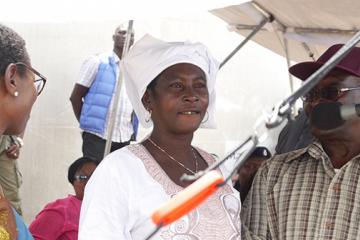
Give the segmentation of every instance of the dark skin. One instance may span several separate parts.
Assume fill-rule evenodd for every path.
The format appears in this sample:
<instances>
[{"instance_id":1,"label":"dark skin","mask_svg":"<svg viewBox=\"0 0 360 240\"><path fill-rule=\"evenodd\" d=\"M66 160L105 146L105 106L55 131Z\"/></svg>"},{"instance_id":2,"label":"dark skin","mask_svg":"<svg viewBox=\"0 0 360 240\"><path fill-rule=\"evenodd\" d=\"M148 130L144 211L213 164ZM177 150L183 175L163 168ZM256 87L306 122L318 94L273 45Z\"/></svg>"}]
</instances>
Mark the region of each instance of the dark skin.
<instances>
[{"instance_id":1,"label":"dark skin","mask_svg":"<svg viewBox=\"0 0 360 240\"><path fill-rule=\"evenodd\" d=\"M239 189L241 200L243 203L251 187L252 183L257 171L258 170L262 163L264 163L266 159L269 159L266 157L252 156L245 162L243 166L239 168L238 173Z\"/></svg>"},{"instance_id":2,"label":"dark skin","mask_svg":"<svg viewBox=\"0 0 360 240\"><path fill-rule=\"evenodd\" d=\"M36 89L34 83L35 75L26 68L22 74L20 70L21 67L12 63L7 66L4 75L0 76L0 103L1 101L0 110L1 114L0 119L0 134L13 135L21 134L24 130L28 121L32 107L37 97ZM31 67L30 61L28 61L24 63ZM19 96L14 96L16 91Z\"/></svg>"},{"instance_id":3,"label":"dark skin","mask_svg":"<svg viewBox=\"0 0 360 240\"><path fill-rule=\"evenodd\" d=\"M195 172L197 158L198 163L198 171L206 168L207 164L197 151L195 150L196 157L195 159L191 144L194 132L198 129L205 114L209 101L209 96L206 84L206 78L204 73L201 69L194 65L185 63L181 63L172 66L163 71L158 77L154 88L146 90L143 99L143 103L146 109L152 110L152 119L154 126L150 138L170 155L180 162L188 168ZM190 184L187 182L182 182L178 179L185 173L192 174L170 158L147 140L141 144L143 144L157 162L173 182L180 186L185 187Z\"/></svg>"},{"instance_id":4,"label":"dark skin","mask_svg":"<svg viewBox=\"0 0 360 240\"><path fill-rule=\"evenodd\" d=\"M355 118L346 121L343 125L337 128L330 130L321 130L312 126L312 133L322 144L324 150L330 158L334 168L340 168L360 153L360 118ZM315 88L321 88L329 86L334 86L339 88L360 86L360 78L339 70L335 70L321 81ZM360 91L357 90L344 93L337 101L343 104L353 105L360 102ZM308 115L310 114L315 105L330 100L322 99L317 99L306 104L305 109Z\"/></svg>"},{"instance_id":5,"label":"dark skin","mask_svg":"<svg viewBox=\"0 0 360 240\"><path fill-rule=\"evenodd\" d=\"M6 67L4 75L0 75L0 103L1 101L0 110L1 114L0 119L0 135L6 134L11 135L19 134L23 132L29 119L32 106L37 98L37 94L34 82L35 77L33 72L26 69L23 73L20 70L18 65L11 63ZM1 185L0 187L0 215L3 217L1 221L5 230L9 233L10 239L17 239L17 228L14 214L13 214L11 205L4 195ZM15 157L12 152L17 150L12 147L10 156ZM23 62L29 66L31 66L30 61L28 60ZM15 96L15 92L18 92L18 96Z\"/></svg>"},{"instance_id":6,"label":"dark skin","mask_svg":"<svg viewBox=\"0 0 360 240\"><path fill-rule=\"evenodd\" d=\"M83 99L88 92L90 88L81 85L79 84L75 84L70 99L76 119L80 121L81 110L82 108L83 103ZM113 50L119 58L120 60L123 54L123 49L125 42L126 35L126 31L124 30L119 26L115 31L115 32L112 38L113 38L114 43ZM132 32L130 42L130 46L133 44L134 40L134 35Z\"/></svg>"},{"instance_id":7,"label":"dark skin","mask_svg":"<svg viewBox=\"0 0 360 240\"><path fill-rule=\"evenodd\" d=\"M85 187L87 183L87 181L82 181L74 180L73 184L72 184L74 189L76 198L80 200L83 200L84 192ZM79 169L78 170L75 175L84 175L90 177L91 177L97 166L96 164L92 163L88 162L90 163L86 163Z\"/></svg>"}]
</instances>

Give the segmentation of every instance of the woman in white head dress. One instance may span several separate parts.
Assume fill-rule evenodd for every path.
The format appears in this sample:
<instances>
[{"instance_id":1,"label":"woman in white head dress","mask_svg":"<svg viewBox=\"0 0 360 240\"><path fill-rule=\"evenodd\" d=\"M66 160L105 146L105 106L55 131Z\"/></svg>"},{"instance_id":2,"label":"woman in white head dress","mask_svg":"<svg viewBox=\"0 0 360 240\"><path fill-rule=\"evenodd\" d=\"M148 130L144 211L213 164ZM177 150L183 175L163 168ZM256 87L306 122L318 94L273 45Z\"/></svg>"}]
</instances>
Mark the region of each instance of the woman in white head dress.
<instances>
[{"instance_id":1,"label":"woman in white head dress","mask_svg":"<svg viewBox=\"0 0 360 240\"><path fill-rule=\"evenodd\" d=\"M140 143L131 145L107 156L94 173L87 186L81 212L79 235L79 240L88 239L144 239L155 227L150 218L151 214L163 203L186 187L189 183L178 180L184 173L193 174L208 167L214 160L210 154L191 145L194 132L200 127L214 127L215 81L218 65L205 46L199 43L177 42L164 42L147 35L136 43L122 62L122 68L129 97L141 124L145 127L153 127L151 134ZM198 239L215 240L240 239L240 219L239 215L241 206L238 193L228 184L221 188L197 208L177 221L161 229L152 239ZM224 169L217 169L225 175Z\"/></svg>"}]
</instances>

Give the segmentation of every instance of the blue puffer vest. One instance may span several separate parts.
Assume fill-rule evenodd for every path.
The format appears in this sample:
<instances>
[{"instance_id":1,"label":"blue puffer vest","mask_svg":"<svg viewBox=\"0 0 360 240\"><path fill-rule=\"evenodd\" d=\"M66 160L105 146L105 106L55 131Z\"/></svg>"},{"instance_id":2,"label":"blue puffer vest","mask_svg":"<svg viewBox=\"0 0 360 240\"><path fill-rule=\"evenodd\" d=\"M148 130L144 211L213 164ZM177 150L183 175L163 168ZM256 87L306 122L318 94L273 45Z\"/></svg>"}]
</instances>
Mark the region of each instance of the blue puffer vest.
<instances>
[{"instance_id":1,"label":"blue puffer vest","mask_svg":"<svg viewBox=\"0 0 360 240\"><path fill-rule=\"evenodd\" d=\"M113 56L100 58L101 63L99 65L97 74L95 79L84 99L84 102L82 108L80 120L80 128L86 131L95 132L95 133L104 134L106 121L109 108L115 87L117 79L116 72L117 67Z\"/></svg>"}]
</instances>

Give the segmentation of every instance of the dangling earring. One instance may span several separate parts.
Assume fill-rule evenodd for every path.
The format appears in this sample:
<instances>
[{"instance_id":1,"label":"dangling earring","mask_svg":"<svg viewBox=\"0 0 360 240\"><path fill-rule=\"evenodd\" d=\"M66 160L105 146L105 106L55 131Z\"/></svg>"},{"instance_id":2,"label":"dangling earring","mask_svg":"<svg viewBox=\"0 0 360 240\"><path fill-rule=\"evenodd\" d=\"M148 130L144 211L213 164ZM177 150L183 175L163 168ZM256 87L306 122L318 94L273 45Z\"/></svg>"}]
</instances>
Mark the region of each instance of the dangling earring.
<instances>
[{"instance_id":1,"label":"dangling earring","mask_svg":"<svg viewBox=\"0 0 360 240\"><path fill-rule=\"evenodd\" d=\"M145 116L145 122L148 123L151 121L152 110L150 109L145 109L147 110L146 115L148 116Z\"/></svg>"},{"instance_id":2,"label":"dangling earring","mask_svg":"<svg viewBox=\"0 0 360 240\"><path fill-rule=\"evenodd\" d=\"M14 94L15 97L18 97L19 93L18 91L15 91Z\"/></svg>"},{"instance_id":3,"label":"dangling earring","mask_svg":"<svg viewBox=\"0 0 360 240\"><path fill-rule=\"evenodd\" d=\"M203 121L201 122L203 124L207 122L209 118L209 114L207 110L206 111L204 118L205 118L205 120L203 119ZM206 118L205 117L206 117Z\"/></svg>"}]
</instances>

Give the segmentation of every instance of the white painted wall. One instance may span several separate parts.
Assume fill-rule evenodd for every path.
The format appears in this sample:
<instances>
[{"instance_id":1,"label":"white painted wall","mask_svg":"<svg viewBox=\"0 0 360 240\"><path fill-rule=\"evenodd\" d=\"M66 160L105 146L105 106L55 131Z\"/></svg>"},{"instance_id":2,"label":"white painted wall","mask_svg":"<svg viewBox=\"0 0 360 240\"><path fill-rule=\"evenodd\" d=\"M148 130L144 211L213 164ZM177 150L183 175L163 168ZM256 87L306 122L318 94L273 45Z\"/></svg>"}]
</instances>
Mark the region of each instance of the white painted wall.
<instances>
[{"instance_id":1,"label":"white painted wall","mask_svg":"<svg viewBox=\"0 0 360 240\"><path fill-rule=\"evenodd\" d=\"M17 31L26 39L33 67L49 78L43 93L38 99L33 109L24 139L25 145L21 152L20 165L23 176L23 184L21 191L23 201L24 217L27 223L31 222L35 215L49 202L73 192L71 185L67 183L66 175L68 166L77 158L81 156L81 140L80 131L69 101L69 97L78 73L82 61L91 54L112 49L112 34L118 22L104 22L99 21L86 23L82 22L54 23L25 23L3 22ZM252 132L252 128L256 120L261 115L263 110L270 110L278 101L289 94L286 61L282 58L254 43L248 43L219 73L216 89L218 96L218 109L217 114L218 130L198 130L194 140L194 144L218 155L222 156L234 146L241 143ZM221 61L239 44L243 37L227 31L226 24L219 19L209 14L183 19L170 18L135 22L136 40L146 33L150 33L159 38L166 40L187 40L200 41L206 44L215 56ZM149 132L141 129L140 138ZM266 145L272 145L275 141L269 141Z\"/></svg>"}]
</instances>

